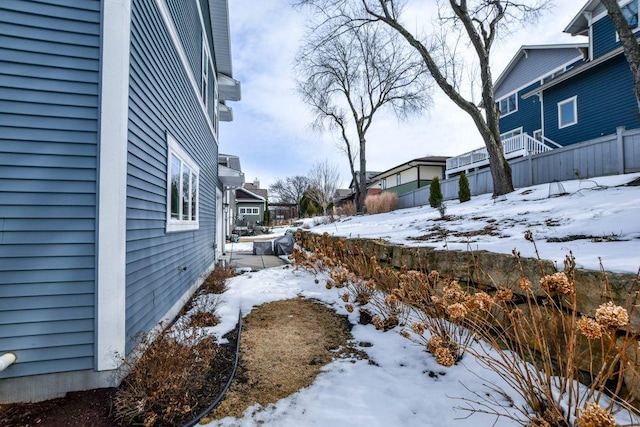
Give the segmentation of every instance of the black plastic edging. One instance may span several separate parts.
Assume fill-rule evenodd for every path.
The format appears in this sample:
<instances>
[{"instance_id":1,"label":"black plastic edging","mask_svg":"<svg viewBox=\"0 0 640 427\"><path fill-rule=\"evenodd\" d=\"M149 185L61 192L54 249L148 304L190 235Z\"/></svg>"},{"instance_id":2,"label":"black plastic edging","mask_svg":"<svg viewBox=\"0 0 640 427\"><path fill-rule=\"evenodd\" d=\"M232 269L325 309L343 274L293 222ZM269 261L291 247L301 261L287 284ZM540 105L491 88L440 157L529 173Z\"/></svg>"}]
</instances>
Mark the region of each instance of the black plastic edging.
<instances>
[{"instance_id":1,"label":"black plastic edging","mask_svg":"<svg viewBox=\"0 0 640 427\"><path fill-rule=\"evenodd\" d=\"M239 310L238 323L237 341L236 345L235 358L233 368L225 386L221 392L211 405L199 414L193 419L187 423L182 426L184 427L191 427L197 424L203 417L216 408L230 387L236 372L239 360L240 339L241 335L242 327L242 314Z\"/></svg>"}]
</instances>

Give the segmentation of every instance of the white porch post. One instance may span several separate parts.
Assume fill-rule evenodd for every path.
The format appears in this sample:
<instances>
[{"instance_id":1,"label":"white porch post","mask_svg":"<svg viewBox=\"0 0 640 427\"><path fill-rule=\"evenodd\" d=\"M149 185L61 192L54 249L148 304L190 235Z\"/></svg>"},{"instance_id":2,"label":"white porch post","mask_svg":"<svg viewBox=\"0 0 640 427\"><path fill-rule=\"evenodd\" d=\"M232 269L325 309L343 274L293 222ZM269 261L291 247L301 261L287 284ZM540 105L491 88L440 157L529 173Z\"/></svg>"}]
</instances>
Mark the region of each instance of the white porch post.
<instances>
[{"instance_id":1,"label":"white porch post","mask_svg":"<svg viewBox=\"0 0 640 427\"><path fill-rule=\"evenodd\" d=\"M127 141L130 38L131 12L131 0L104 0L103 9L101 79L98 179L97 265L96 308L96 369L100 371L114 369L118 366L117 354L124 356L126 339L125 322L126 203Z\"/></svg>"}]
</instances>

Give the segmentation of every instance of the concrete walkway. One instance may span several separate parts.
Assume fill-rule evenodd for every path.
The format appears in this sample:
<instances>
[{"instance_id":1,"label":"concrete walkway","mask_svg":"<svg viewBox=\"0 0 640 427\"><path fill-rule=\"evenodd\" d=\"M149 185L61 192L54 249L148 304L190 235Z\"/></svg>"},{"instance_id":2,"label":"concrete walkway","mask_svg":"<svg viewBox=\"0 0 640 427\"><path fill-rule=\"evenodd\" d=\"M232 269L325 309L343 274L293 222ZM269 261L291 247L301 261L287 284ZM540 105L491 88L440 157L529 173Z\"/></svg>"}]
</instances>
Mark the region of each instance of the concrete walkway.
<instances>
[{"instance_id":1,"label":"concrete walkway","mask_svg":"<svg viewBox=\"0 0 640 427\"><path fill-rule=\"evenodd\" d=\"M274 255L255 255L251 252L243 251L238 252L228 252L227 255L229 258L229 264L241 268L249 268L253 271L261 270L261 269L280 266L286 264L286 262L280 258Z\"/></svg>"}]
</instances>

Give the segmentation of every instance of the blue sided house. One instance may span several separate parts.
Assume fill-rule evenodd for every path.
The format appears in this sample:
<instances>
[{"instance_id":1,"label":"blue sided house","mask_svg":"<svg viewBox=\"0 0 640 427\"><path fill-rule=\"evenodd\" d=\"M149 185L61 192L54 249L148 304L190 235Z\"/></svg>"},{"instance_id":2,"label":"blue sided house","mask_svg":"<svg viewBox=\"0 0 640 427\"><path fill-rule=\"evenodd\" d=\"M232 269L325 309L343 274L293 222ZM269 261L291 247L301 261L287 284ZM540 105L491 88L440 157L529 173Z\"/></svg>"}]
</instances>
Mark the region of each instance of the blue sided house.
<instances>
[{"instance_id":1,"label":"blue sided house","mask_svg":"<svg viewBox=\"0 0 640 427\"><path fill-rule=\"evenodd\" d=\"M242 185L237 176L218 175L218 122L232 120L232 112L225 102L240 100L240 85L232 76L227 0L4 0L0 2L0 361L0 403L44 400L71 391L116 385L120 360L135 348L136 337L173 318L214 266L223 250L222 203L224 190Z\"/></svg>"},{"instance_id":2,"label":"blue sided house","mask_svg":"<svg viewBox=\"0 0 640 427\"><path fill-rule=\"evenodd\" d=\"M619 42L618 36L604 7L599 0L589 0L570 22L564 31L585 40L574 44L522 46L494 84L496 102L501 114L500 128L506 159L543 152L607 135L615 134L618 127L640 128L640 117L633 89L633 78ZM486 166L488 162L487 151L483 148L447 160L447 177ZM633 29L639 30L638 0L624 0L620 2L628 22Z\"/></svg>"}]
</instances>

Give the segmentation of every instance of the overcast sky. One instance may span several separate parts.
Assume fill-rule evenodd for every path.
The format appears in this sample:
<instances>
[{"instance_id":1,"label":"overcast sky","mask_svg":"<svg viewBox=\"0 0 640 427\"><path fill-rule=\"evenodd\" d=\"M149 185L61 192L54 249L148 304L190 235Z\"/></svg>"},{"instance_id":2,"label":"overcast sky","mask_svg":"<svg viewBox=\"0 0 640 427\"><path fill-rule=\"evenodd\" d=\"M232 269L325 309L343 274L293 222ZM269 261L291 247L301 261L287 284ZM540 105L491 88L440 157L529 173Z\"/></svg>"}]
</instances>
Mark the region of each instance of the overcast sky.
<instances>
[{"instance_id":1,"label":"overcast sky","mask_svg":"<svg viewBox=\"0 0 640 427\"><path fill-rule=\"evenodd\" d=\"M234 78L241 81L242 101L227 103L233 108L234 121L220 123L220 152L239 156L246 181L260 180L261 188L266 188L277 179L297 175L307 175L314 162L326 159L339 166L342 187L348 186L350 176L346 155L338 149L335 137L329 134L321 135L309 129L312 116L295 91L295 82L292 70L293 59L304 31L304 15L290 6L288 0L229 0L233 68ZM483 142L468 115L460 110L435 87L433 91L433 106L423 115L400 124L391 114L377 115L367 135L367 170L381 172L414 158L430 155L454 156L483 146ZM551 10L544 14L538 23L518 29L505 40L498 40L493 50L492 69L495 80L522 45L587 42L585 37L572 37L562 31L583 5L585 1L557 0ZM424 26L427 30L434 16L428 16L430 7L426 6L415 18L416 27Z\"/></svg>"}]
</instances>

